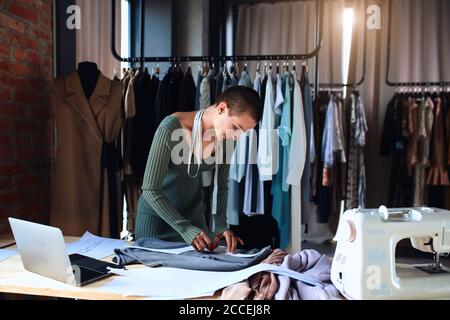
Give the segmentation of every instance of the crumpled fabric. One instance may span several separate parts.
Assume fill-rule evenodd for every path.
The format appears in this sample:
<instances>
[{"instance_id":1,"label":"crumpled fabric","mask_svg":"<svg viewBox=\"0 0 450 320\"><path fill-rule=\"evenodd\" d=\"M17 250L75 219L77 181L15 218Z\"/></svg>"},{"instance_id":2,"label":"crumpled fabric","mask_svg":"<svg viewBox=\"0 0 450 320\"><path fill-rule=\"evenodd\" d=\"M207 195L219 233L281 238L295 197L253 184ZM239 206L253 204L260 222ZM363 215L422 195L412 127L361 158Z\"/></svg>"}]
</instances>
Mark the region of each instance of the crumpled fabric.
<instances>
[{"instance_id":1,"label":"crumpled fabric","mask_svg":"<svg viewBox=\"0 0 450 320\"><path fill-rule=\"evenodd\" d=\"M331 282L330 274L331 268L331 262L326 256L321 254L315 250L308 249L291 255L287 255L281 265L282 266L309 276L321 281L325 284L324 288L316 286L311 286L304 283L288 277L279 275L278 278L279 284L279 288L274 297L275 300L335 300L342 299L342 297L337 289Z\"/></svg>"},{"instance_id":2,"label":"crumpled fabric","mask_svg":"<svg viewBox=\"0 0 450 320\"><path fill-rule=\"evenodd\" d=\"M274 273L268 272L259 272L248 279L229 286L223 290L221 296L222 300L272 300L279 287L277 277ZM285 257L288 253L280 249L275 249L262 263L280 265Z\"/></svg>"}]
</instances>

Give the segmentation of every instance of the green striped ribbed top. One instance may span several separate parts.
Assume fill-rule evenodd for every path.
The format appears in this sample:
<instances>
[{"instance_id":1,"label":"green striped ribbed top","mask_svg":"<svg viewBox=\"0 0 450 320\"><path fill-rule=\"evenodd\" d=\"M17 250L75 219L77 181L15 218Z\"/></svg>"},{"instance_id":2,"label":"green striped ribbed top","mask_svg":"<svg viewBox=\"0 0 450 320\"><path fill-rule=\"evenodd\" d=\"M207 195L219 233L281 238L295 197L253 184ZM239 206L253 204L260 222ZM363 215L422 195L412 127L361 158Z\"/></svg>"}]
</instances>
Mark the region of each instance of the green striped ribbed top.
<instances>
[{"instance_id":1,"label":"green striped ribbed top","mask_svg":"<svg viewBox=\"0 0 450 320\"><path fill-rule=\"evenodd\" d=\"M197 235L203 230L212 237L206 223L205 214L206 207L203 200L204 196L201 181L201 172L215 169L214 163L202 161L199 174L194 178L187 174L187 160L180 163L174 163L171 156L172 152L179 155L180 146L184 146L183 150L189 150L188 144L179 134L176 141L172 141L172 133L177 129L183 129L179 120L175 115L168 115L160 124L155 134L148 158L142 188L142 193L138 201L135 231L136 238L151 237L171 241L184 241L190 244ZM216 233L222 232L227 229L226 217L227 195L227 182L229 170L229 164L218 164L218 171L217 215L216 224ZM192 163L190 171L191 175L197 171L197 163Z\"/></svg>"}]
</instances>

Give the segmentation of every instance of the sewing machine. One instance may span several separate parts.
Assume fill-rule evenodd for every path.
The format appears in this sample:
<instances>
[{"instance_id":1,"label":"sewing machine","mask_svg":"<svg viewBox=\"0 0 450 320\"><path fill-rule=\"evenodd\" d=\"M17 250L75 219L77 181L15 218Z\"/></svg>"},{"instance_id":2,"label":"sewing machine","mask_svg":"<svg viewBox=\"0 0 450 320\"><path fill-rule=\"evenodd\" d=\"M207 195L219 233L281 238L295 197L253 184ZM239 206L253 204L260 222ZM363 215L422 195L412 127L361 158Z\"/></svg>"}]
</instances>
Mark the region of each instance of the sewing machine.
<instances>
[{"instance_id":1,"label":"sewing machine","mask_svg":"<svg viewBox=\"0 0 450 320\"><path fill-rule=\"evenodd\" d=\"M450 252L450 211L442 209L428 207L387 209L384 205L377 209L355 209L347 210L341 217L336 235L337 245L331 269L331 280L338 290L348 299L441 299L450 298L450 270L441 264L439 259L441 254ZM434 253L434 261L430 264L412 265L396 264L395 257L395 252L398 241L406 238L410 238L412 246L420 251Z\"/></svg>"}]
</instances>

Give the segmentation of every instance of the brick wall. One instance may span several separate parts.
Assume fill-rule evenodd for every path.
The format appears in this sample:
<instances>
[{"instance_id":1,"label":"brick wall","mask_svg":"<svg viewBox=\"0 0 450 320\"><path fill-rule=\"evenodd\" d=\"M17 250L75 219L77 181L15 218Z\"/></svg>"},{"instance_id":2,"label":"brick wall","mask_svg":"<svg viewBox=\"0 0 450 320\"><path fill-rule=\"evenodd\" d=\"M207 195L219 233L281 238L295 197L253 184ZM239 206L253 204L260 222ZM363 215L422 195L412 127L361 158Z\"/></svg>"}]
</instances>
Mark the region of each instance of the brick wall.
<instances>
[{"instance_id":1,"label":"brick wall","mask_svg":"<svg viewBox=\"0 0 450 320\"><path fill-rule=\"evenodd\" d=\"M51 108L49 102L49 95L53 74L53 41L52 0L2 0L0 4L0 238L9 232L8 215L40 222L48 222L50 194L50 171L53 154L53 122Z\"/></svg>"}]
</instances>

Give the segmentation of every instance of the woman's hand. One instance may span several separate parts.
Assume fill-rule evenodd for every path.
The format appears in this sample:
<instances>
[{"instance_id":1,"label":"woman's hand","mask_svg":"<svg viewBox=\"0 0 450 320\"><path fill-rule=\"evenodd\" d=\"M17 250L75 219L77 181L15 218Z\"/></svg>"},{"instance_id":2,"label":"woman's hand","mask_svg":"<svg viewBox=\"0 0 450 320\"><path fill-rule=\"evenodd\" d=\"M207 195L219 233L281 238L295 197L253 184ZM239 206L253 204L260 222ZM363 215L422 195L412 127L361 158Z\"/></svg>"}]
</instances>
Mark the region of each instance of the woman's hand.
<instances>
[{"instance_id":1,"label":"woman's hand","mask_svg":"<svg viewBox=\"0 0 450 320\"><path fill-rule=\"evenodd\" d=\"M213 243L204 231L201 231L194 239L191 244L197 251L204 251L204 249L209 249L207 250L213 251Z\"/></svg>"},{"instance_id":2,"label":"woman's hand","mask_svg":"<svg viewBox=\"0 0 450 320\"><path fill-rule=\"evenodd\" d=\"M233 252L236 250L237 242L239 242L242 246L245 243L230 230L227 230L215 236L215 247L219 246L219 241L223 238L225 237L227 245L227 251L229 252Z\"/></svg>"}]
</instances>

